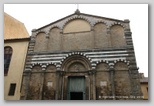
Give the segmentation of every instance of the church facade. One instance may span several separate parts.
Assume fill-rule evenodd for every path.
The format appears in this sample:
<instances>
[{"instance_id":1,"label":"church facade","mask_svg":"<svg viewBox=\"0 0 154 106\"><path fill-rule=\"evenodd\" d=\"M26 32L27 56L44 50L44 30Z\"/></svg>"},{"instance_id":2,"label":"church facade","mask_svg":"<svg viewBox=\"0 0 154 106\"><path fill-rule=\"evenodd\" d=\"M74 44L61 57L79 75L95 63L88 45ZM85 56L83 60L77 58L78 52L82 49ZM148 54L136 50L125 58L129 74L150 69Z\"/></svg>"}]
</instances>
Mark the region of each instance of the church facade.
<instances>
[{"instance_id":1,"label":"church facade","mask_svg":"<svg viewBox=\"0 0 154 106\"><path fill-rule=\"evenodd\" d=\"M42 27L38 29L33 29L28 48L28 51L26 59L25 68L23 72L21 90L21 100L105 100L116 99L114 100L123 99L141 99L138 97L142 96L139 77L135 56L131 32L129 24L129 20L120 20L108 18L97 16L81 13L77 10L75 13Z\"/></svg>"}]
</instances>

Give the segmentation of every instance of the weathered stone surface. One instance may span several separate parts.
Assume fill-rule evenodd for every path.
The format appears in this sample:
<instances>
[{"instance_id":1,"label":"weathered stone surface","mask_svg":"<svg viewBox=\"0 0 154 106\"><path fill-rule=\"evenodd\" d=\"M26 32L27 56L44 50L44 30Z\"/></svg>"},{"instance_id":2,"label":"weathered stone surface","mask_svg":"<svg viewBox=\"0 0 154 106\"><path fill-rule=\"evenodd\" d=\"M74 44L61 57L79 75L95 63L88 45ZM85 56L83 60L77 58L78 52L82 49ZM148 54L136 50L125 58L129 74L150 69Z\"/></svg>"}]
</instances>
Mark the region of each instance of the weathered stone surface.
<instances>
[{"instance_id":1,"label":"weathered stone surface","mask_svg":"<svg viewBox=\"0 0 154 106\"><path fill-rule=\"evenodd\" d=\"M126 44L124 33L124 28L122 26L118 25L115 25L111 27L111 43L112 47L119 47L127 45Z\"/></svg>"},{"instance_id":2,"label":"weathered stone surface","mask_svg":"<svg viewBox=\"0 0 154 106\"><path fill-rule=\"evenodd\" d=\"M107 38L110 36L107 36L107 26L106 25L102 23L99 23L95 25L94 28L95 43L95 48L105 48L109 47L109 40L111 39Z\"/></svg>"},{"instance_id":3,"label":"weathered stone surface","mask_svg":"<svg viewBox=\"0 0 154 106\"><path fill-rule=\"evenodd\" d=\"M136 96L142 96L139 80L132 40L131 35L130 29L128 23L123 21L103 18L99 17L83 15L80 12L80 16L73 15L52 24L50 24L40 29L33 31L32 38L30 42L29 47L28 55L26 61L26 66L24 72L23 81L22 98L32 99L57 100L64 100L71 99L73 94L79 92L83 95L82 99L91 100L96 100L127 99L137 99ZM78 82L82 76L85 85L81 87L83 87L84 91L73 91L70 87L71 82L68 78L72 77L78 78ZM81 88L76 84L72 84L77 88ZM79 26L77 22L79 23L84 26ZM29 86L29 90L25 88Z\"/></svg>"}]
</instances>

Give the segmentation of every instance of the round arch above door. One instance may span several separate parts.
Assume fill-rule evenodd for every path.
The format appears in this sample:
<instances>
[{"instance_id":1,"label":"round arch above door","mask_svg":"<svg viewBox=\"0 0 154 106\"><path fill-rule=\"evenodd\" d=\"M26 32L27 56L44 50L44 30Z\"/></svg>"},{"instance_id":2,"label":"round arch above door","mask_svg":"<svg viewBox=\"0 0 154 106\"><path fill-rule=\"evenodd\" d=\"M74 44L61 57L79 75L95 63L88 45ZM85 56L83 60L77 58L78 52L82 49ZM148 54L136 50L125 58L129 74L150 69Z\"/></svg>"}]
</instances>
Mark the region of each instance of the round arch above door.
<instances>
[{"instance_id":1,"label":"round arch above door","mask_svg":"<svg viewBox=\"0 0 154 106\"><path fill-rule=\"evenodd\" d=\"M90 62L86 57L79 55L74 55L69 57L63 62L62 66L62 70L65 71L82 71L91 70L91 66Z\"/></svg>"}]
</instances>

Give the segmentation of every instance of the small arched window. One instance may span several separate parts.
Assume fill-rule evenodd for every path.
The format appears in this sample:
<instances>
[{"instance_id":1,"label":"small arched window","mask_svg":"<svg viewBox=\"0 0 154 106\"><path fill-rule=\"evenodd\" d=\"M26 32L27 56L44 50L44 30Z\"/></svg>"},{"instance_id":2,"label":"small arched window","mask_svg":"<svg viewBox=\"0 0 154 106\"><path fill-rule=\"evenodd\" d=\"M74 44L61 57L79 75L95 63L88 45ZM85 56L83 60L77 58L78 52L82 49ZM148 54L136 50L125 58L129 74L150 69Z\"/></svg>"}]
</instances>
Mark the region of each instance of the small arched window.
<instances>
[{"instance_id":1,"label":"small arched window","mask_svg":"<svg viewBox=\"0 0 154 106\"><path fill-rule=\"evenodd\" d=\"M4 75L6 76L8 73L10 63L12 55L12 48L9 46L5 47L4 48Z\"/></svg>"}]
</instances>

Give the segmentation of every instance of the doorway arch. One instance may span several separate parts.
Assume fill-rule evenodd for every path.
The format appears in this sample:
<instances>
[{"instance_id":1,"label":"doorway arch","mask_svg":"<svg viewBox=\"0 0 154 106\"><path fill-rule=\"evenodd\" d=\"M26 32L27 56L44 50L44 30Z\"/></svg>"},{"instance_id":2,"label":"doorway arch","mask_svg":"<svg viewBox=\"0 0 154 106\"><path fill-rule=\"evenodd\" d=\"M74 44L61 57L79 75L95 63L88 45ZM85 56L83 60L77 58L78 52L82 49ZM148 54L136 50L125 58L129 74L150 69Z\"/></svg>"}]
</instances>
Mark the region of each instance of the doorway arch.
<instances>
[{"instance_id":1,"label":"doorway arch","mask_svg":"<svg viewBox=\"0 0 154 106\"><path fill-rule=\"evenodd\" d=\"M73 65L75 70L80 69L82 69L78 71L83 71L83 69L86 70L91 70L91 64L89 60L85 57L80 55L73 55L69 57L63 62L62 66L62 70L65 71L72 71Z\"/></svg>"},{"instance_id":2,"label":"doorway arch","mask_svg":"<svg viewBox=\"0 0 154 106\"><path fill-rule=\"evenodd\" d=\"M73 55L67 58L66 59L63 63L62 65L62 69L64 72L65 73L63 77L64 81L64 98L68 100L84 100L89 98L89 92L91 92L87 89L90 87L89 80L89 76L88 71L91 70L91 65L89 60L85 57L78 54L79 55Z\"/></svg>"}]
</instances>

